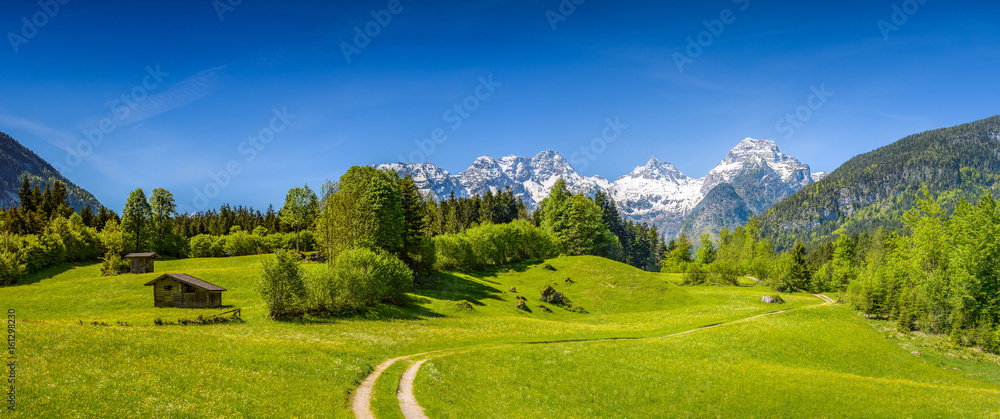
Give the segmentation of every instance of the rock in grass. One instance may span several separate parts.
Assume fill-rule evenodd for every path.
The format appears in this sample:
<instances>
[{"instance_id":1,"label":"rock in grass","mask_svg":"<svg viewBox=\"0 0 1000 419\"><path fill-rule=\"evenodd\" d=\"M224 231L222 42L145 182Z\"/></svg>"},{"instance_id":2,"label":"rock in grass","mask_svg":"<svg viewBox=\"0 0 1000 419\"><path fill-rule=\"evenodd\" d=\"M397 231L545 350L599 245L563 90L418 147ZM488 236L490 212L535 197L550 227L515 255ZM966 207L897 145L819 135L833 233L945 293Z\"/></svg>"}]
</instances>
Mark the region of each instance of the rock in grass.
<instances>
[{"instance_id":1,"label":"rock in grass","mask_svg":"<svg viewBox=\"0 0 1000 419\"><path fill-rule=\"evenodd\" d=\"M547 263L542 266L543 269L551 271L556 271L556 267L555 269L551 264L547 264Z\"/></svg>"},{"instance_id":2,"label":"rock in grass","mask_svg":"<svg viewBox=\"0 0 1000 419\"><path fill-rule=\"evenodd\" d=\"M541 299L542 301L558 305L563 303L563 295L550 286L548 286L541 291Z\"/></svg>"},{"instance_id":3,"label":"rock in grass","mask_svg":"<svg viewBox=\"0 0 1000 419\"><path fill-rule=\"evenodd\" d=\"M474 307L473 306L470 302L464 300L456 303L455 306L456 310L461 311L474 311Z\"/></svg>"},{"instance_id":4,"label":"rock in grass","mask_svg":"<svg viewBox=\"0 0 1000 419\"><path fill-rule=\"evenodd\" d=\"M547 313L552 313L552 310L547 307L543 305L539 305L538 308Z\"/></svg>"},{"instance_id":5,"label":"rock in grass","mask_svg":"<svg viewBox=\"0 0 1000 419\"><path fill-rule=\"evenodd\" d=\"M517 309L522 310L527 312L531 312L531 311L528 307L523 300L518 300L517 305L516 303L514 307Z\"/></svg>"},{"instance_id":6,"label":"rock in grass","mask_svg":"<svg viewBox=\"0 0 1000 419\"><path fill-rule=\"evenodd\" d=\"M518 292L516 291L516 287L511 287L509 292L514 293Z\"/></svg>"},{"instance_id":7,"label":"rock in grass","mask_svg":"<svg viewBox=\"0 0 1000 419\"><path fill-rule=\"evenodd\" d=\"M762 297L761 301L767 304L783 304L786 302L778 295L767 295L763 297Z\"/></svg>"}]
</instances>

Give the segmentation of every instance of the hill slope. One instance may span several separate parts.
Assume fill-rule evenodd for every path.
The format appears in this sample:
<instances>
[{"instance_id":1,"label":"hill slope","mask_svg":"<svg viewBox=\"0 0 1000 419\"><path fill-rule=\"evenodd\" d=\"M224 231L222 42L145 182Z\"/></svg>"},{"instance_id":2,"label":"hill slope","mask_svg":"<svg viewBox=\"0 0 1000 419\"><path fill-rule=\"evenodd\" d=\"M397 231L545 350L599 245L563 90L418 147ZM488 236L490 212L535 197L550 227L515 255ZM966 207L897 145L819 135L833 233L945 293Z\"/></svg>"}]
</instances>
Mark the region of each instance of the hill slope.
<instances>
[{"instance_id":1,"label":"hill slope","mask_svg":"<svg viewBox=\"0 0 1000 419\"><path fill-rule=\"evenodd\" d=\"M61 174L50 164L22 145L7 134L0 132L0 207L10 207L19 203L17 192L23 175L28 175L31 181L36 184L50 183L57 180L66 184L71 206L79 210L89 204L95 211L102 206L92 194L76 185Z\"/></svg>"},{"instance_id":2,"label":"hill slope","mask_svg":"<svg viewBox=\"0 0 1000 419\"><path fill-rule=\"evenodd\" d=\"M821 181L810 185L774 206L762 217L764 233L774 235L780 245L786 246L797 240L806 242L827 240L836 234L857 232L876 227L895 229L902 228L902 214L913 207L918 193L925 184L932 193L941 195L947 209L962 197L974 202L983 193L993 191L1000 176L1000 115L967 124L925 132L904 138L892 144L853 158Z\"/></svg>"}]
</instances>

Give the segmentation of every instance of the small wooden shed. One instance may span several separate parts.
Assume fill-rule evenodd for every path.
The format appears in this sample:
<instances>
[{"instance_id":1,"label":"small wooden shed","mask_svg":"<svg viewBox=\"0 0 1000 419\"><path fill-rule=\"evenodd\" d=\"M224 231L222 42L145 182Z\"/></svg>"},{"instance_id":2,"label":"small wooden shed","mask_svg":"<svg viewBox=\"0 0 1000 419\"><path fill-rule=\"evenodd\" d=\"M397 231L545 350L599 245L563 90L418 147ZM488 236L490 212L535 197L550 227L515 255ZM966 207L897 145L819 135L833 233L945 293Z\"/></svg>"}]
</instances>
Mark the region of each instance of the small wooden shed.
<instances>
[{"instance_id":1,"label":"small wooden shed","mask_svg":"<svg viewBox=\"0 0 1000 419\"><path fill-rule=\"evenodd\" d=\"M165 274L144 285L149 286L154 286L154 303L156 307L201 308L214 308L222 306L222 294L226 289L185 274Z\"/></svg>"},{"instance_id":2,"label":"small wooden shed","mask_svg":"<svg viewBox=\"0 0 1000 419\"><path fill-rule=\"evenodd\" d=\"M125 256L125 258L129 260L130 270L131 273L135 274L154 273L154 259L160 256L156 253L132 253Z\"/></svg>"}]
</instances>

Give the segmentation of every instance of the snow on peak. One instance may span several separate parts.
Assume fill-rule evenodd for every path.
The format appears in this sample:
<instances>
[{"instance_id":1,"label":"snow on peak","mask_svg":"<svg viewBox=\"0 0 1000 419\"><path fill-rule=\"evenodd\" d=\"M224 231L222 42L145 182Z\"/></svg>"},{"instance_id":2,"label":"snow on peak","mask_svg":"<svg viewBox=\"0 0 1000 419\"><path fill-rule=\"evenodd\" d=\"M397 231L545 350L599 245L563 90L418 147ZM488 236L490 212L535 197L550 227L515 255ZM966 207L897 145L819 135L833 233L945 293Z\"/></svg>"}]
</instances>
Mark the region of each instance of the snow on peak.
<instances>
[{"instance_id":1,"label":"snow on peak","mask_svg":"<svg viewBox=\"0 0 1000 419\"><path fill-rule=\"evenodd\" d=\"M690 179L669 162L662 162L654 157L651 157L649 161L643 166L638 167L629 174L621 177L619 180L626 178L654 180L665 180L675 182Z\"/></svg>"},{"instance_id":2,"label":"snow on peak","mask_svg":"<svg viewBox=\"0 0 1000 419\"><path fill-rule=\"evenodd\" d=\"M446 199L452 192L457 196L483 195L488 191L498 192L508 188L530 207L536 206L546 197L557 180L564 179L570 191L592 195L599 190L607 192L618 204L620 213L632 219L657 225L663 233L672 234L678 232L684 220L711 189L721 183L731 183L738 178L743 186L757 182L774 190L796 191L827 176L824 172L812 174L809 167L793 157L781 152L774 141L746 138L729 151L726 157L705 178L695 179L687 176L670 163L651 157L646 164L612 182L600 176L586 177L577 172L565 157L553 150L543 151L532 157L510 155L497 159L488 156L480 157L462 173L455 176L432 164L388 164L375 167L393 169L403 175L411 174L423 193Z\"/></svg>"},{"instance_id":3,"label":"snow on peak","mask_svg":"<svg viewBox=\"0 0 1000 419\"><path fill-rule=\"evenodd\" d=\"M464 197L468 196L465 188L461 183L458 177L439 167L429 163L391 163L372 166L377 169L382 170L391 170L396 172L402 176L410 175L413 179L416 185L424 195L429 195L441 200L448 197L453 193L458 197Z\"/></svg>"},{"instance_id":4,"label":"snow on peak","mask_svg":"<svg viewBox=\"0 0 1000 419\"><path fill-rule=\"evenodd\" d=\"M781 177L782 181L790 186L794 192L813 182L809 166L801 163L798 159L789 155L782 153L775 142L770 140L759 140L751 138L746 138L730 151L725 159L718 164L707 176L702 193L706 193L719 184L731 182L738 175L742 172L744 165L751 161L758 164L762 161Z\"/></svg>"},{"instance_id":5,"label":"snow on peak","mask_svg":"<svg viewBox=\"0 0 1000 419\"><path fill-rule=\"evenodd\" d=\"M820 171L812 174L811 177L813 181L814 182L818 182L826 177L830 174L824 171Z\"/></svg>"}]
</instances>

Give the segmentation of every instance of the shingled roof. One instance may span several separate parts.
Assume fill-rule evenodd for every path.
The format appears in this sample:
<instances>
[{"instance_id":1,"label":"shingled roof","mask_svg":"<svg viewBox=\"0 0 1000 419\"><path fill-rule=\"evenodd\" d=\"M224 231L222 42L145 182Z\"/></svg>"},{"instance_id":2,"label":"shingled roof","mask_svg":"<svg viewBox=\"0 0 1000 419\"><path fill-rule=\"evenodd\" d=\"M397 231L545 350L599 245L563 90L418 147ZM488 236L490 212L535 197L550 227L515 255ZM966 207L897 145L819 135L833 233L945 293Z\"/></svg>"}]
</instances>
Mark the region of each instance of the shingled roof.
<instances>
[{"instance_id":1,"label":"shingled roof","mask_svg":"<svg viewBox=\"0 0 1000 419\"><path fill-rule=\"evenodd\" d=\"M227 291L227 289L218 286L185 274L165 274L145 284L145 286L150 286L155 284L156 282L168 277L175 279L183 283L210 291Z\"/></svg>"},{"instance_id":2,"label":"shingled roof","mask_svg":"<svg viewBox=\"0 0 1000 419\"><path fill-rule=\"evenodd\" d=\"M125 256L126 259L131 258L151 258L149 257L156 258L160 256L156 253L152 252L150 253L132 253Z\"/></svg>"}]
</instances>

